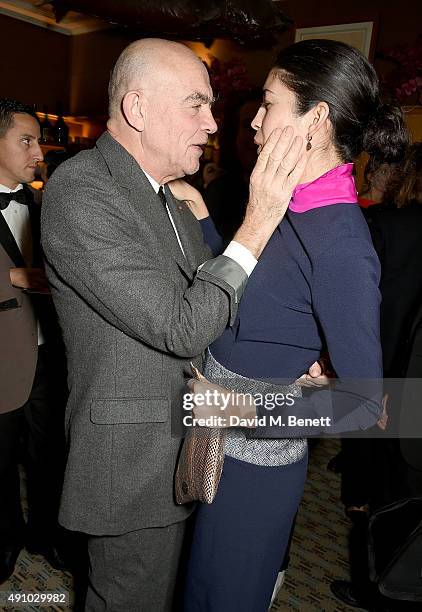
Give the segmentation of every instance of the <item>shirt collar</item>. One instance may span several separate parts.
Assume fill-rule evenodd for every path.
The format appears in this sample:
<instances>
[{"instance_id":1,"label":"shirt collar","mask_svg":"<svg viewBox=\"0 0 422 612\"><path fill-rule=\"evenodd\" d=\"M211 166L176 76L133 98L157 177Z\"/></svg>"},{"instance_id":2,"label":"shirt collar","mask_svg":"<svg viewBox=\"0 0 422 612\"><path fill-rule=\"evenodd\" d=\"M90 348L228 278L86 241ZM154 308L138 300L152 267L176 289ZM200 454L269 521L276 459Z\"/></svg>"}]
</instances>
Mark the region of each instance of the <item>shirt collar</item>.
<instances>
[{"instance_id":1,"label":"shirt collar","mask_svg":"<svg viewBox=\"0 0 422 612\"><path fill-rule=\"evenodd\" d=\"M5 193L13 193L18 191L24 187L22 186L24 185L20 184L14 189L11 189L4 185L0 184L0 192Z\"/></svg>"},{"instance_id":2,"label":"shirt collar","mask_svg":"<svg viewBox=\"0 0 422 612\"><path fill-rule=\"evenodd\" d=\"M354 178L352 175L353 167L353 163L346 163L335 167L313 181L297 185L293 192L289 207L290 210L297 213L302 213L317 208L323 207L334 204L343 203L358 204L358 201Z\"/></svg>"},{"instance_id":3,"label":"shirt collar","mask_svg":"<svg viewBox=\"0 0 422 612\"><path fill-rule=\"evenodd\" d=\"M142 168L141 168L143 172L153 188L156 194L158 194L158 192L161 186L155 179L151 176Z\"/></svg>"}]
</instances>

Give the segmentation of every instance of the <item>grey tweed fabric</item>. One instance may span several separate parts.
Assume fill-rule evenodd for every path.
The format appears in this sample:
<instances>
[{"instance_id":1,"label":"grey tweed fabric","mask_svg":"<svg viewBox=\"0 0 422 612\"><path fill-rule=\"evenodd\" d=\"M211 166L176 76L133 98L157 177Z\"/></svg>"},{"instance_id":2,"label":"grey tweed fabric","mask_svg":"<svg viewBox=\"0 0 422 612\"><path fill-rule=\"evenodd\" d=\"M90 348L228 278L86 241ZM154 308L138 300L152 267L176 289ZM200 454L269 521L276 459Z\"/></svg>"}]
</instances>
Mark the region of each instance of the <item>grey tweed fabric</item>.
<instances>
[{"instance_id":1,"label":"grey tweed fabric","mask_svg":"<svg viewBox=\"0 0 422 612\"><path fill-rule=\"evenodd\" d=\"M227 433L225 448L225 454L229 456L252 464L266 466L278 466L291 464L301 460L307 452L307 442L306 438L286 439L248 439L241 428L230 428ZM289 393L295 397L302 397L301 388L296 383L288 386L278 386L265 382L244 377L227 369L214 358L211 353L207 350L204 369L204 376L210 381L237 392L266 395L272 393Z\"/></svg>"}]
</instances>

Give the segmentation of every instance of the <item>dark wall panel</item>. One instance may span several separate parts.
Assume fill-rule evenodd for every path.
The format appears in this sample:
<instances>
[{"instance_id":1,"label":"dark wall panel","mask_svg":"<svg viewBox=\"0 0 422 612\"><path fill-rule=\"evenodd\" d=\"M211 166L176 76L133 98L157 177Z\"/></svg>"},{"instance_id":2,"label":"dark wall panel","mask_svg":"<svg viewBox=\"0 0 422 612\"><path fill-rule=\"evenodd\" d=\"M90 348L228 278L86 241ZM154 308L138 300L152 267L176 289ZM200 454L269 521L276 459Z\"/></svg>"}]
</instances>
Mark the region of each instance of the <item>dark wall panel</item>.
<instances>
[{"instance_id":1,"label":"dark wall panel","mask_svg":"<svg viewBox=\"0 0 422 612\"><path fill-rule=\"evenodd\" d=\"M70 84L69 74L70 48L71 37L50 31L44 28L15 19L0 15L0 38L1 42L0 61L0 97L12 97L29 104L35 104L40 111L43 105L47 105L50 112L55 112L57 102L61 101L67 106L69 98Z\"/></svg>"}]
</instances>

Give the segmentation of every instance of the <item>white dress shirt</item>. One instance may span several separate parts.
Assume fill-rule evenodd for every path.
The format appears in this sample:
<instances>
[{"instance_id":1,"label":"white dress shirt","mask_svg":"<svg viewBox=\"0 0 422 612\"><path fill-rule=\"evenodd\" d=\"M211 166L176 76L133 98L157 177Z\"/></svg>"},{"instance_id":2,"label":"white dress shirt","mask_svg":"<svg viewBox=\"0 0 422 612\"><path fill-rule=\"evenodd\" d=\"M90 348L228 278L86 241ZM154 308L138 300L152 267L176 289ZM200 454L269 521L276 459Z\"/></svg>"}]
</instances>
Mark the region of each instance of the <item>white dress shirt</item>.
<instances>
[{"instance_id":1,"label":"white dress shirt","mask_svg":"<svg viewBox=\"0 0 422 612\"><path fill-rule=\"evenodd\" d=\"M235 241L231 241L222 254L237 262L244 270L249 277L257 264L256 259L248 249L241 244ZM177 239L179 245L184 256L185 254L182 244L175 225L168 205L166 205L166 209ZM157 181L141 168L152 186L157 195L161 186Z\"/></svg>"},{"instance_id":2,"label":"white dress shirt","mask_svg":"<svg viewBox=\"0 0 422 612\"><path fill-rule=\"evenodd\" d=\"M31 227L28 206L19 203L11 199L9 206L5 209L0 211L2 214L15 240L25 262L28 267L32 267L33 249L33 245ZM13 190L5 186L0 184L0 192L5 193L13 193L23 188L21 183ZM38 329L38 345L44 344L44 338L38 321L37 323Z\"/></svg>"},{"instance_id":3,"label":"white dress shirt","mask_svg":"<svg viewBox=\"0 0 422 612\"><path fill-rule=\"evenodd\" d=\"M32 267L32 256L33 250L32 237L28 207L12 200L6 209L1 211L18 246L26 265ZM21 183L14 190L10 189L0 184L0 192L5 193L13 193L23 188Z\"/></svg>"}]
</instances>

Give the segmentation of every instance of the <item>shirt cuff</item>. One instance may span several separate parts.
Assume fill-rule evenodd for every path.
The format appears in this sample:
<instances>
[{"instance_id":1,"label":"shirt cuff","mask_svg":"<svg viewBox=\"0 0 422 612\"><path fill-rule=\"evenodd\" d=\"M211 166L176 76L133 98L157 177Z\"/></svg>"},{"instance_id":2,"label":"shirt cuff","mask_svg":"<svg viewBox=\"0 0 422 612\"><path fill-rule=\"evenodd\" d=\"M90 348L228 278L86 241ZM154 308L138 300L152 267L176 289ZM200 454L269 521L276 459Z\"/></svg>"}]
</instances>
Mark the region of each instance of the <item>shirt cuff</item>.
<instances>
[{"instance_id":1,"label":"shirt cuff","mask_svg":"<svg viewBox=\"0 0 422 612\"><path fill-rule=\"evenodd\" d=\"M251 275L257 263L257 260L248 249L241 244L235 241L231 241L222 254L232 259L240 265L244 270L249 277Z\"/></svg>"}]
</instances>

